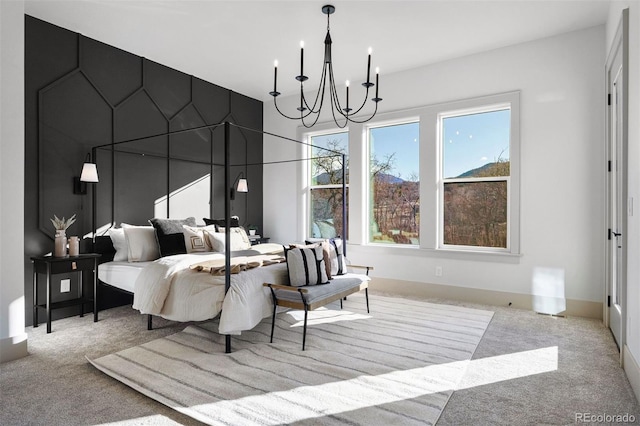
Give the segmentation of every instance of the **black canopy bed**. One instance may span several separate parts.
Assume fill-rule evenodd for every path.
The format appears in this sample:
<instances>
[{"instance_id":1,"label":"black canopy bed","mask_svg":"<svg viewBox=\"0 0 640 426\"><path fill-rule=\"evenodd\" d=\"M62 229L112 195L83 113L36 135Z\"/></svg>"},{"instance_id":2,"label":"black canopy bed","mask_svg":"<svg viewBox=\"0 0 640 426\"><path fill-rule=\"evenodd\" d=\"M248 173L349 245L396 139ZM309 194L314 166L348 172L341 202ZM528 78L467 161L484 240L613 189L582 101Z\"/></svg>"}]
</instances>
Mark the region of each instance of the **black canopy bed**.
<instances>
[{"instance_id":1,"label":"black canopy bed","mask_svg":"<svg viewBox=\"0 0 640 426\"><path fill-rule=\"evenodd\" d=\"M148 315L150 328L152 315L159 315L169 319L181 321L199 321L213 318L220 314L220 332L225 335L225 352L231 352L231 335L252 328L264 318L271 315L273 307L270 292L262 283L288 284L287 266L282 256L275 251L273 245L237 248L238 237L233 230L238 224L233 215L234 182L232 173L242 169L246 175L248 168L257 167L261 174L262 166L312 160L308 158L266 162L252 162L245 153L244 159L232 156L233 143L249 134L257 135L261 139L266 135L277 139L312 146L304 142L225 121L217 124L191 127L92 147L92 157L105 179L92 190L92 220L94 249L99 252L107 251L109 261L100 267L100 283L134 294L133 307ZM112 258L118 252L113 235L117 224L124 222L122 216L127 206L117 205L125 198L116 186L120 165L136 170L136 162L142 159L160 167L166 175L166 199L158 203L164 212L154 216L171 217L178 199L170 197L170 175L195 169L209 172L208 218L223 217L215 223L215 232L224 227L223 235L197 234L217 238L224 248L223 253L167 251L156 260L140 258L147 261L133 262ZM208 137L192 138L190 143L208 144L208 156L190 155L172 150L171 140L186 134L202 135L207 132ZM346 199L346 169L342 167L342 229L347 230ZM149 226L125 225L120 227L127 236L149 234ZM171 224L195 232L209 232L206 226L193 229L179 221L167 219ZM341 156L344 165L345 154L317 146L326 152L329 157ZM159 229L153 222L155 235L162 251ZM133 242L128 239L129 260L131 259ZM215 203L223 202L224 209L221 213ZM346 254L346 244L342 245L342 254ZM172 311L162 313L165 305ZM182 283L172 287L173 281Z\"/></svg>"}]
</instances>

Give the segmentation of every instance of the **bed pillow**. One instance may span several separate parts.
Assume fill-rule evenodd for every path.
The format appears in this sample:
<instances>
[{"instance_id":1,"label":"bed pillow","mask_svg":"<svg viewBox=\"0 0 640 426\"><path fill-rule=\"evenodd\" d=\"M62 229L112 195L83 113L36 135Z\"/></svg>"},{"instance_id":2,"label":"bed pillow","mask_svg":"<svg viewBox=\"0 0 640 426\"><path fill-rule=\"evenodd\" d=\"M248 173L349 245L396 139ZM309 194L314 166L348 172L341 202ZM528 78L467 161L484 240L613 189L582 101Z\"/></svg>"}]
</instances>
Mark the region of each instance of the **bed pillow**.
<instances>
[{"instance_id":1,"label":"bed pillow","mask_svg":"<svg viewBox=\"0 0 640 426\"><path fill-rule=\"evenodd\" d=\"M302 248L302 247L285 250L290 285L297 287L308 285L316 285L323 284L328 282L324 260L322 247L318 245L314 247Z\"/></svg>"},{"instance_id":2,"label":"bed pillow","mask_svg":"<svg viewBox=\"0 0 640 426\"><path fill-rule=\"evenodd\" d=\"M194 227L186 225L183 225L183 234L187 253L207 252L212 251L209 239L205 234L205 231L215 232L215 227L214 225L203 227Z\"/></svg>"},{"instance_id":3,"label":"bed pillow","mask_svg":"<svg viewBox=\"0 0 640 426\"><path fill-rule=\"evenodd\" d=\"M231 228L230 243L230 251L247 250L251 248L251 243L244 229L240 227L235 228ZM205 231L213 251L216 252L225 252L225 232L217 232ZM224 228L217 228L220 229L224 230Z\"/></svg>"},{"instance_id":4,"label":"bed pillow","mask_svg":"<svg viewBox=\"0 0 640 426\"><path fill-rule=\"evenodd\" d=\"M123 228L111 228L107 233L111 239L115 252L114 256L113 261L128 261L128 248L125 235Z\"/></svg>"},{"instance_id":5,"label":"bed pillow","mask_svg":"<svg viewBox=\"0 0 640 426\"><path fill-rule=\"evenodd\" d=\"M347 274L347 263L343 248L343 239L339 238L323 239L311 239L304 242L307 244L322 244L325 257L325 262L328 262L327 268L329 269L328 275L330 276Z\"/></svg>"},{"instance_id":6,"label":"bed pillow","mask_svg":"<svg viewBox=\"0 0 640 426\"><path fill-rule=\"evenodd\" d=\"M225 220L224 218L220 219L217 219L203 218L205 225L214 225L217 227L225 227L226 225ZM237 217L231 217L230 220L232 229L234 227L239 227L239 218Z\"/></svg>"},{"instance_id":7,"label":"bed pillow","mask_svg":"<svg viewBox=\"0 0 640 426\"><path fill-rule=\"evenodd\" d=\"M162 257L171 255L187 253L183 231L183 225L195 227L196 225L194 216L184 219L164 219L156 218L149 220L150 224L155 228L158 248Z\"/></svg>"},{"instance_id":8,"label":"bed pillow","mask_svg":"<svg viewBox=\"0 0 640 426\"><path fill-rule=\"evenodd\" d=\"M152 226L135 226L126 224L122 224L127 245L128 251L128 262L154 261L160 257L154 229Z\"/></svg>"}]
</instances>

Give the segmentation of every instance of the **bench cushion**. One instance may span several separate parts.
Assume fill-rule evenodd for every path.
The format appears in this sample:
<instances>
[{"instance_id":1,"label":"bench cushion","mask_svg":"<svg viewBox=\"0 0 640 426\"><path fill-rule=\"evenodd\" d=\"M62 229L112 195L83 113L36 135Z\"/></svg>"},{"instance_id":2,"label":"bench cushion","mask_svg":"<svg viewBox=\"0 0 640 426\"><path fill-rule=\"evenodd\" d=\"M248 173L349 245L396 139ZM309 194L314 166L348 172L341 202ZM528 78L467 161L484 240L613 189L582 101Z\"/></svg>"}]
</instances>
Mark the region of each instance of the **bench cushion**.
<instances>
[{"instance_id":1,"label":"bench cushion","mask_svg":"<svg viewBox=\"0 0 640 426\"><path fill-rule=\"evenodd\" d=\"M334 296L349 290L357 291L361 290L361 284L366 283L370 280L370 277L360 274L347 273L343 275L334 277L329 283L317 285L297 287L298 289L302 288L307 290L305 297L308 305L313 305L322 300L330 299ZM301 302L301 296L299 292L275 289L276 297L281 300L285 300L295 302Z\"/></svg>"}]
</instances>

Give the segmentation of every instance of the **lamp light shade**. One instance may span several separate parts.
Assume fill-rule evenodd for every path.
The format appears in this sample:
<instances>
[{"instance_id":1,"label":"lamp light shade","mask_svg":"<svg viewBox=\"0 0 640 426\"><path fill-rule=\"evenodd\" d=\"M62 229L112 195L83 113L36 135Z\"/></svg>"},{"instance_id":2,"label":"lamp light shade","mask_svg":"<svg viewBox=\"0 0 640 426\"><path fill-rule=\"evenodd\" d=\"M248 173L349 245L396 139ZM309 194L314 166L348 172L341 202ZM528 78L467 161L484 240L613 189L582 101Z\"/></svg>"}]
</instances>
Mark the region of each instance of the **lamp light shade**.
<instances>
[{"instance_id":1,"label":"lamp light shade","mask_svg":"<svg viewBox=\"0 0 640 426\"><path fill-rule=\"evenodd\" d=\"M240 178L238 181L238 182L236 190L238 192L244 192L244 193L248 192L247 178Z\"/></svg>"},{"instance_id":2,"label":"lamp light shade","mask_svg":"<svg viewBox=\"0 0 640 426\"><path fill-rule=\"evenodd\" d=\"M85 162L82 169L80 180L82 182L90 182L95 183L99 182L96 164L87 162Z\"/></svg>"}]
</instances>

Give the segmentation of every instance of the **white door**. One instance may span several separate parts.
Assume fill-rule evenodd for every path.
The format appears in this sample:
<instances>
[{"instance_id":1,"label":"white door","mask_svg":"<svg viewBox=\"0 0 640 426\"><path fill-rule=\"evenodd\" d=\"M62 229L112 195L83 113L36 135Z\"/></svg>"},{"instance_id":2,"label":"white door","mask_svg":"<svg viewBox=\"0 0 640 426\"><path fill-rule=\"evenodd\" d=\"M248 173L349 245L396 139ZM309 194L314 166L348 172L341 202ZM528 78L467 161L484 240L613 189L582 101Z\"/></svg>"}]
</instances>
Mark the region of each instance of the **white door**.
<instances>
[{"instance_id":1,"label":"white door","mask_svg":"<svg viewBox=\"0 0 640 426\"><path fill-rule=\"evenodd\" d=\"M625 51L626 47L625 36L627 34L625 18L627 14L623 12L623 17L607 62L607 84L609 96L607 120L607 131L609 162L608 185L608 220L607 273L607 298L608 314L606 319L619 348L624 344L625 326L626 262L626 210L627 206L626 173L626 122L627 118L626 109L626 66Z\"/></svg>"}]
</instances>

